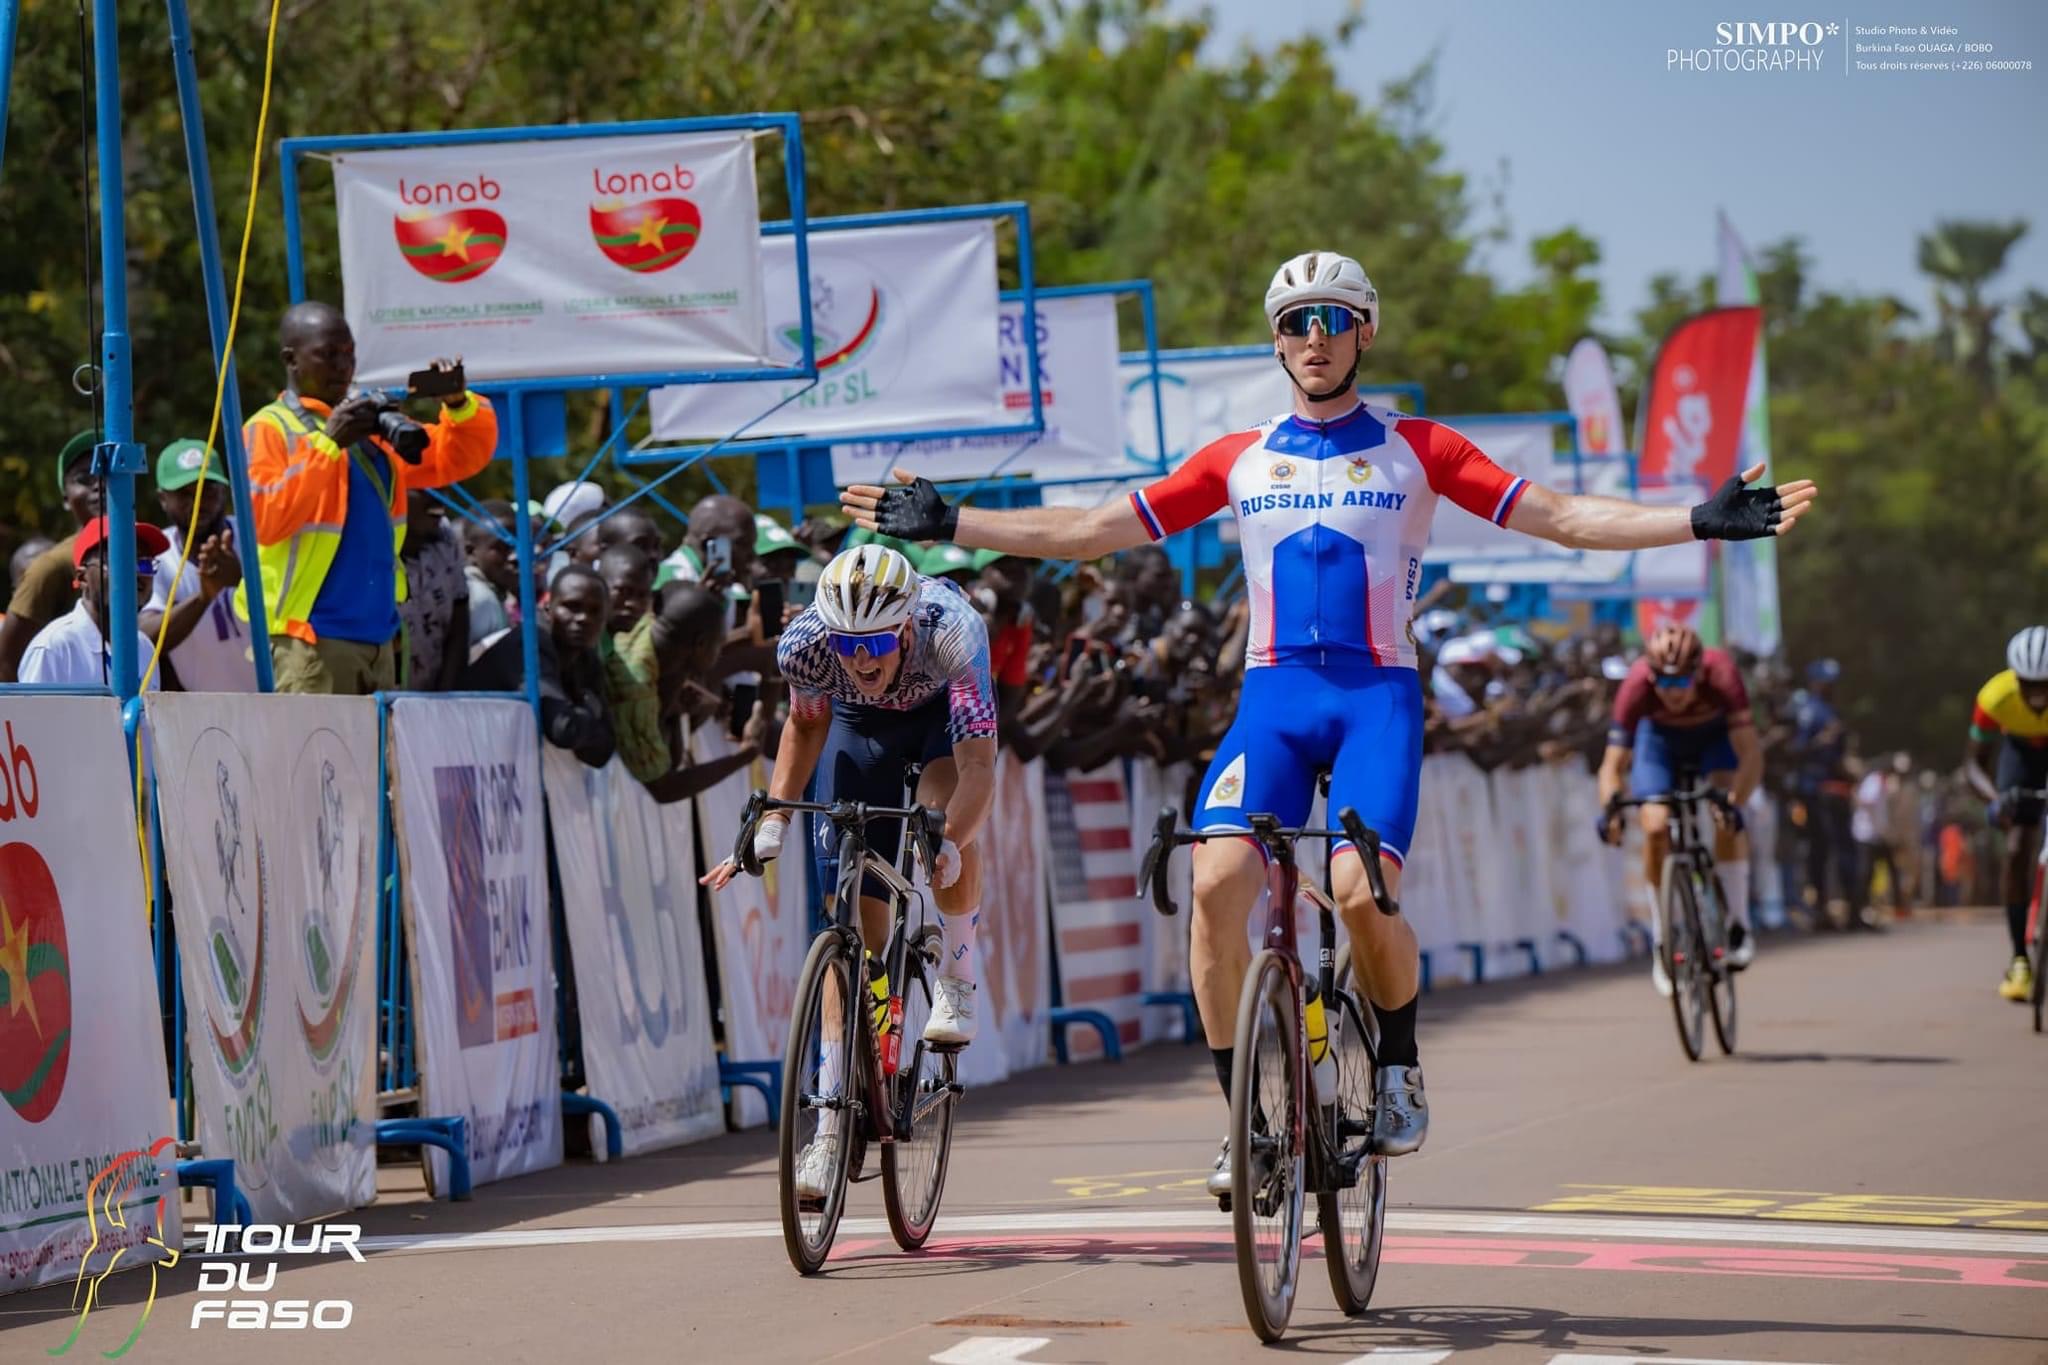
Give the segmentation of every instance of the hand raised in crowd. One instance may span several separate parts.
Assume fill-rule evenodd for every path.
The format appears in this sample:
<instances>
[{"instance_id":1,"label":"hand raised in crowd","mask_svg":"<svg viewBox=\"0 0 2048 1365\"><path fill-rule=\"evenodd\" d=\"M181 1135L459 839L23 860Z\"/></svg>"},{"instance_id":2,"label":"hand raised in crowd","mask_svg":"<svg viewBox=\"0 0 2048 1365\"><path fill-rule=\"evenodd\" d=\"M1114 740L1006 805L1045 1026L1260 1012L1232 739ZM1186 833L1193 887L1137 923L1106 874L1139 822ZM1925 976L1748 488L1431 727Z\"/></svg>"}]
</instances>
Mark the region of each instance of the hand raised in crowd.
<instances>
[{"instance_id":1,"label":"hand raised in crowd","mask_svg":"<svg viewBox=\"0 0 2048 1365\"><path fill-rule=\"evenodd\" d=\"M325 425L325 434L339 446L346 448L366 438L376 430L377 399L367 394L358 394L344 399L332 409Z\"/></svg>"},{"instance_id":2,"label":"hand raised in crowd","mask_svg":"<svg viewBox=\"0 0 2048 1365\"><path fill-rule=\"evenodd\" d=\"M200 576L202 593L209 598L234 589L241 583L242 568L238 557L221 536L215 535L203 542L199 548L196 561Z\"/></svg>"}]
</instances>

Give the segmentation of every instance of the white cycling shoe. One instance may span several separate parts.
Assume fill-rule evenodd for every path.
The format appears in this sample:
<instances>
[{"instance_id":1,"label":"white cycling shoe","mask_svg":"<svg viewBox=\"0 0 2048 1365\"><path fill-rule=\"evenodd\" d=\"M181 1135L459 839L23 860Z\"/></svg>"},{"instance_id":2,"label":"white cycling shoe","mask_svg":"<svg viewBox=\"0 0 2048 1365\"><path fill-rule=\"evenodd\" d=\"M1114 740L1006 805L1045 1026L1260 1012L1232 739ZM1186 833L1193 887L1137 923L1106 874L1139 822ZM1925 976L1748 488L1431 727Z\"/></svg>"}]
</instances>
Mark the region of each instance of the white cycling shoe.
<instances>
[{"instance_id":1,"label":"white cycling shoe","mask_svg":"<svg viewBox=\"0 0 2048 1365\"><path fill-rule=\"evenodd\" d=\"M1756 946L1756 934L1740 921L1731 923L1729 930L1729 944L1726 955L1726 962L1731 970L1740 971L1750 966L1755 958Z\"/></svg>"},{"instance_id":2,"label":"white cycling shoe","mask_svg":"<svg viewBox=\"0 0 2048 1365\"><path fill-rule=\"evenodd\" d=\"M1652 952L1652 979L1654 988L1659 997L1668 998L1673 995L1673 985L1664 964L1662 952Z\"/></svg>"},{"instance_id":3,"label":"white cycling shoe","mask_svg":"<svg viewBox=\"0 0 2048 1365\"><path fill-rule=\"evenodd\" d=\"M800 1199L822 1201L830 1196L836 1176L839 1157L837 1134L823 1134L807 1145L798 1160L795 1179L796 1193Z\"/></svg>"},{"instance_id":4,"label":"white cycling shoe","mask_svg":"<svg viewBox=\"0 0 2048 1365\"><path fill-rule=\"evenodd\" d=\"M974 984L942 975L936 979L933 1009L921 1036L926 1043L941 1046L963 1046L972 1042L978 1031Z\"/></svg>"}]
</instances>

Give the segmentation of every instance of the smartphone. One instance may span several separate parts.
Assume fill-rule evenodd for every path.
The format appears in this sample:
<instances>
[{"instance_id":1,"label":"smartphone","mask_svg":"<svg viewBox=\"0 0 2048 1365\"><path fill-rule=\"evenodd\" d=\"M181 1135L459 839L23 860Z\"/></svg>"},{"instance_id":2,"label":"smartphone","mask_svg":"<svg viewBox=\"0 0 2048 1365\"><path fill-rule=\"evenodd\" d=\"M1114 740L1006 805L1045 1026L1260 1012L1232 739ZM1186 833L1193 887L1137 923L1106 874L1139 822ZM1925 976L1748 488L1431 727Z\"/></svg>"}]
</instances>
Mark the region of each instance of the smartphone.
<instances>
[{"instance_id":1,"label":"smartphone","mask_svg":"<svg viewBox=\"0 0 2048 1365\"><path fill-rule=\"evenodd\" d=\"M757 582L754 587L764 638L775 639L782 629L786 584L784 580L768 579Z\"/></svg>"},{"instance_id":2,"label":"smartphone","mask_svg":"<svg viewBox=\"0 0 2048 1365\"><path fill-rule=\"evenodd\" d=\"M723 537L709 537L705 542L704 578L709 579L732 575L733 566L730 540Z\"/></svg>"},{"instance_id":3,"label":"smartphone","mask_svg":"<svg viewBox=\"0 0 2048 1365\"><path fill-rule=\"evenodd\" d=\"M465 391L467 387L463 365L459 364L446 371L430 368L411 372L407 378L408 397L448 397Z\"/></svg>"},{"instance_id":4,"label":"smartphone","mask_svg":"<svg viewBox=\"0 0 2048 1365\"><path fill-rule=\"evenodd\" d=\"M734 683L727 688L727 695L731 702L728 723L728 735L735 740L741 739L754 708L758 694L758 683Z\"/></svg>"}]
</instances>

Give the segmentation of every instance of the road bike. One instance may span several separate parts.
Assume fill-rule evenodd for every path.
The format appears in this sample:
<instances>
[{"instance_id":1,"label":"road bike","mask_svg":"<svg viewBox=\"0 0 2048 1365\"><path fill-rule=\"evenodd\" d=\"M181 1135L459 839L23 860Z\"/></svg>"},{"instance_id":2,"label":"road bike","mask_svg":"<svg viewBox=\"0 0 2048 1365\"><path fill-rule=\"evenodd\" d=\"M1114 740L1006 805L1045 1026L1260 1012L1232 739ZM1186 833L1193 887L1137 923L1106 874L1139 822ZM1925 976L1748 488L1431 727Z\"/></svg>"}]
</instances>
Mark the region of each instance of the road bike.
<instances>
[{"instance_id":1,"label":"road bike","mask_svg":"<svg viewBox=\"0 0 2048 1365\"><path fill-rule=\"evenodd\" d=\"M942 955L940 929L925 918L925 896L913 883L913 869L931 869L943 838L944 812L926 807L887 808L846 801L820 804L774 800L758 789L745 806L733 857L746 872L761 874L753 843L760 819L771 812L812 813L829 822L840 854L830 922L814 939L799 977L783 1063L779 1119L778 1187L785 1248L799 1274L816 1274L830 1253L850 1183L875 1177L864 1170L868 1147L878 1146L886 1216L894 1239L905 1251L921 1248L932 1232L948 1171L955 1105L965 1091L956 1079L958 1046L930 1045L922 1036ZM893 926L879 958L865 951L857 910L864 878L883 884ZM821 1199L799 1196L798 1165L809 1145L833 1137L832 1174ZM865 830L869 820L900 820L906 829L897 866L869 852ZM909 914L913 899L921 906L916 923Z\"/></svg>"},{"instance_id":2,"label":"road bike","mask_svg":"<svg viewBox=\"0 0 2048 1365\"><path fill-rule=\"evenodd\" d=\"M1671 998L1679 1038L1689 1060L1699 1061L1703 1052L1706 1019L1711 1015L1715 1036L1723 1054L1732 1054L1737 1044L1736 970L1729 961L1728 933L1731 919L1702 820L1702 807L1712 805L1737 832L1742 828L1742 816L1726 793L1690 772L1680 772L1673 792L1610 802L1610 813L1655 804L1670 808L1670 846L1664 864L1658 896L1663 964L1672 986Z\"/></svg>"},{"instance_id":3,"label":"road bike","mask_svg":"<svg viewBox=\"0 0 2048 1365\"><path fill-rule=\"evenodd\" d=\"M2044 901L2044 892L2048 892L2048 838L2042 838L2037 854L2030 900L2026 950L2032 977L2032 986L2030 1000L2033 1032L2044 1032L2044 1003L2048 1003L2048 921L2048 901ZM2016 789L2000 793L2000 804L2009 810L2022 803L2048 802L2048 789L2034 790Z\"/></svg>"},{"instance_id":4,"label":"road bike","mask_svg":"<svg viewBox=\"0 0 2048 1365\"><path fill-rule=\"evenodd\" d=\"M1229 1127L1233 1196L1230 1201L1241 1294L1250 1324L1262 1341L1277 1341L1286 1329L1296 1296L1306 1191L1315 1191L1328 1272L1337 1303L1348 1316L1364 1313L1370 1301L1380 1265L1386 1217L1387 1158L1371 1150L1378 1067L1376 1027L1356 992L1341 982L1335 950L1335 905L1330 895L1300 877L1294 846L1298 838L1349 839L1360 851L1377 905L1387 915L1399 914L1380 870L1378 836L1348 807L1339 813L1340 830L1287 827L1271 814L1249 815L1249 834L1268 854L1268 907L1262 947L1248 967L1237 1016ZM1161 914L1177 914L1165 881L1172 848L1216 838L1246 837L1244 832L1206 834L1179 829L1177 811L1169 806L1160 812L1140 876ZM1320 939L1315 968L1305 970L1298 951L1295 911L1298 896L1315 906ZM1320 1063L1311 1060L1317 1018L1327 1034L1327 1052Z\"/></svg>"}]
</instances>

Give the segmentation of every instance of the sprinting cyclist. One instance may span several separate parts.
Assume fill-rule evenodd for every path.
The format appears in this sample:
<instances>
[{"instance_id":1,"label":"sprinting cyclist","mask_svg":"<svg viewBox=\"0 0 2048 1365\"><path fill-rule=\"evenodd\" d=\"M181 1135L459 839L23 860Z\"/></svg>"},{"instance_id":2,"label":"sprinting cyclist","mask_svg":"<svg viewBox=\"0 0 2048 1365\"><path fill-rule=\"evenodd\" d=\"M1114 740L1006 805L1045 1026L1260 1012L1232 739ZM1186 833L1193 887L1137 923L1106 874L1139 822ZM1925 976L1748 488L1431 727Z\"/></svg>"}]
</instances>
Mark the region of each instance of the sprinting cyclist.
<instances>
[{"instance_id":1,"label":"sprinting cyclist","mask_svg":"<svg viewBox=\"0 0 2048 1365\"><path fill-rule=\"evenodd\" d=\"M1228 507L1236 517L1251 610L1241 706L1202 783L1193 824L1204 831L1246 831L1248 813L1266 812L1297 825L1310 810L1315 769L1331 768L1330 809L1353 806L1381 837L1386 885L1395 897L1417 810L1423 711L1409 624L1425 546L1440 498L1511 529L1576 547L1632 550L1702 538L1750 538L1786 532L1816 496L1810 482L1747 490L1760 465L1690 510L1552 492L1500 468L1454 429L1363 402L1352 392L1361 359L1381 323L1379 296L1356 260L1320 250L1287 260L1264 295L1274 355L1293 383L1293 412L1210 443L1153 486L1088 511L1051 507L996 511L949 505L930 482L897 469L898 487L854 486L841 493L844 507L860 524L889 534L1055 558L1092 559L1167 536ZM1375 1149L1390 1155L1416 1151L1427 1133L1427 1111L1416 1040L1418 942L1406 919L1378 914L1354 848L1338 846L1334 887L1382 1036ZM1218 1078L1229 1091L1236 1005L1250 957L1246 919L1264 884L1263 851L1250 839L1205 842L1194 849L1193 982ZM1227 1147L1208 1183L1219 1198L1230 1193Z\"/></svg>"},{"instance_id":2,"label":"sprinting cyclist","mask_svg":"<svg viewBox=\"0 0 2048 1365\"><path fill-rule=\"evenodd\" d=\"M2007 644L2007 669L1991 678L1978 693L1972 715L1965 775L1977 792L1994 806L1994 821L2005 831L2006 855L2000 876L2013 956L1998 989L2004 1000L2030 1002L2033 982L2026 950L2026 930L2033 866L2042 825L2043 803L2037 799L2006 800L2006 793L2048 788L2048 625L2024 628ZM1995 775L1991 761L1996 748Z\"/></svg>"},{"instance_id":3,"label":"sprinting cyclist","mask_svg":"<svg viewBox=\"0 0 2048 1365\"><path fill-rule=\"evenodd\" d=\"M1656 631L1618 689L1607 746L1598 777L1601 839L1612 844L1620 842L1621 822L1613 806L1626 780L1637 799L1674 792L1677 770L1689 768L1728 792L1735 807L1742 808L1762 780L1763 756L1745 688L1733 658L1724 651L1704 649L1698 633L1684 624L1670 623ZM1750 923L1747 839L1717 808L1716 863L1730 916L1728 965L1739 971L1752 963L1755 947ZM1644 861L1653 943L1660 948L1662 928L1657 900L1669 843L1669 808L1647 804L1636 811L1644 836ZM1652 975L1658 993L1668 997L1673 989L1660 952L1652 951Z\"/></svg>"},{"instance_id":4,"label":"sprinting cyclist","mask_svg":"<svg viewBox=\"0 0 2048 1365\"><path fill-rule=\"evenodd\" d=\"M784 629L777 648L777 664L790 689L790 708L768 789L775 800L798 801L817 772L817 801L853 800L891 808L903 805L906 765L922 764L916 804L945 809L947 822L932 878L940 913L944 957L924 1038L933 1044L966 1045L976 1036L975 948L982 870L977 838L992 807L997 714L985 625L969 600L948 582L918 576L902 552L868 543L843 552L825 566L814 602ZM803 1198L821 1198L836 1167L837 1110L820 1123L820 1135L799 1158L796 1188ZM863 941L878 952L890 929L886 889L871 879L864 883L859 908ZM771 811L761 821L753 850L764 863L781 853L791 816ZM901 822L879 820L866 831L870 850L892 863L900 853ZM837 885L837 851L830 824L820 821L818 859L823 887ZM730 857L702 878L714 891L728 884L739 869Z\"/></svg>"}]
</instances>

